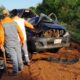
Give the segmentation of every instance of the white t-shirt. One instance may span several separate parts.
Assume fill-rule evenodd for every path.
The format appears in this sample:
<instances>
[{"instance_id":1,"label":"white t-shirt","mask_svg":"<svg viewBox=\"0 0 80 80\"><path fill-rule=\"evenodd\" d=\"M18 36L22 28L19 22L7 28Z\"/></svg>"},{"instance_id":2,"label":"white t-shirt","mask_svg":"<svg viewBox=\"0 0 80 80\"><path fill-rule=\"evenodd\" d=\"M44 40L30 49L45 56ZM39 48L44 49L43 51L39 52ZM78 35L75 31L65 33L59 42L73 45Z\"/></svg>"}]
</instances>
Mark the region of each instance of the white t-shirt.
<instances>
[{"instance_id":1,"label":"white t-shirt","mask_svg":"<svg viewBox=\"0 0 80 80\"><path fill-rule=\"evenodd\" d=\"M26 21L22 18L18 18L20 19L14 20L20 27L22 31L24 36L24 40L26 40L26 34L24 21Z\"/></svg>"}]
</instances>

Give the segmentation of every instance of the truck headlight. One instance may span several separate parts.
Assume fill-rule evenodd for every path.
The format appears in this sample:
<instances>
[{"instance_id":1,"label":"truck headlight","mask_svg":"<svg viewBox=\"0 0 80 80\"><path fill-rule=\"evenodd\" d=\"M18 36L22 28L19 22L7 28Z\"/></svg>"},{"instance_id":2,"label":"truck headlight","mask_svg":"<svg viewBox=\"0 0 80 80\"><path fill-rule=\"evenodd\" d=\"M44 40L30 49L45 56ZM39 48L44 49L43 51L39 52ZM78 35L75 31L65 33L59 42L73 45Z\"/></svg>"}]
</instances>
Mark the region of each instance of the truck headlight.
<instances>
[{"instance_id":1,"label":"truck headlight","mask_svg":"<svg viewBox=\"0 0 80 80\"><path fill-rule=\"evenodd\" d=\"M64 37L69 36L69 32L67 32L62 36Z\"/></svg>"}]
</instances>

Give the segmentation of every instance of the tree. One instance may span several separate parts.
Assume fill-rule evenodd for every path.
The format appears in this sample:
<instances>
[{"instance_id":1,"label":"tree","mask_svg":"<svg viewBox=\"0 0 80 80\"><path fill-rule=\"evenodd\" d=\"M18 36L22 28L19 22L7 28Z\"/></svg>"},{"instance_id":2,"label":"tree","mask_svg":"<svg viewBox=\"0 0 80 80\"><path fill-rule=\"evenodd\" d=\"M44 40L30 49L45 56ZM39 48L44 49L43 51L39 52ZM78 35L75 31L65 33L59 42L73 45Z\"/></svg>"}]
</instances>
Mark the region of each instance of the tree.
<instances>
[{"instance_id":1,"label":"tree","mask_svg":"<svg viewBox=\"0 0 80 80\"><path fill-rule=\"evenodd\" d=\"M80 0L43 0L43 2L37 6L36 11L39 15L39 13L51 14L49 13L54 12L57 16L59 21L64 23L67 24L67 27L70 31L76 33L74 34L79 33L76 35L80 35Z\"/></svg>"},{"instance_id":2,"label":"tree","mask_svg":"<svg viewBox=\"0 0 80 80\"><path fill-rule=\"evenodd\" d=\"M0 6L0 15L5 8L4 6Z\"/></svg>"},{"instance_id":3,"label":"tree","mask_svg":"<svg viewBox=\"0 0 80 80\"><path fill-rule=\"evenodd\" d=\"M2 18L2 11L6 8L4 6L0 6L0 21Z\"/></svg>"},{"instance_id":4,"label":"tree","mask_svg":"<svg viewBox=\"0 0 80 80\"><path fill-rule=\"evenodd\" d=\"M75 21L76 24L78 24L78 22L80 21L80 6L79 5L80 5L80 1L79 0L43 0L43 2L37 6L36 11L37 11L37 13L41 13L42 12L42 13L48 14L52 12L54 12L56 14L59 20L62 21L68 24L72 25L73 23ZM76 21L75 21L76 20ZM75 24L74 25L75 25Z\"/></svg>"}]
</instances>

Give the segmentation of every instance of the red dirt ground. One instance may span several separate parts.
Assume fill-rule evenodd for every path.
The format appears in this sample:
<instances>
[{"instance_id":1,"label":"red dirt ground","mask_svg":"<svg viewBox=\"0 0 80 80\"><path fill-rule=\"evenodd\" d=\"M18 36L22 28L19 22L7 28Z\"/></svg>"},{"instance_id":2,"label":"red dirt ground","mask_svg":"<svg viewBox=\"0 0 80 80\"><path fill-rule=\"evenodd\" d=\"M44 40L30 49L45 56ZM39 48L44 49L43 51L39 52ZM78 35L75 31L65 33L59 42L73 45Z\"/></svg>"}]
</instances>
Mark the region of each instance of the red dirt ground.
<instances>
[{"instance_id":1,"label":"red dirt ground","mask_svg":"<svg viewBox=\"0 0 80 80\"><path fill-rule=\"evenodd\" d=\"M80 80L80 63L79 61L73 64L65 64L53 62L50 62L45 60L41 60L41 58L44 58L50 56L56 57L60 57L63 56L63 58L65 53L66 53L70 54L69 53L73 54L67 58L69 58L69 59L74 57L72 55L79 55L80 51L80 45L73 43L72 42L69 48L64 48L60 49L57 53L48 52L44 52L35 54L32 55L31 62L30 66L26 66L25 64L23 71L16 76L8 76L7 73L4 73L0 79L1 80ZM12 66L9 64L7 65L8 69L9 71ZM80 56L76 56L78 57ZM61 55L58 55L59 54Z\"/></svg>"}]
</instances>

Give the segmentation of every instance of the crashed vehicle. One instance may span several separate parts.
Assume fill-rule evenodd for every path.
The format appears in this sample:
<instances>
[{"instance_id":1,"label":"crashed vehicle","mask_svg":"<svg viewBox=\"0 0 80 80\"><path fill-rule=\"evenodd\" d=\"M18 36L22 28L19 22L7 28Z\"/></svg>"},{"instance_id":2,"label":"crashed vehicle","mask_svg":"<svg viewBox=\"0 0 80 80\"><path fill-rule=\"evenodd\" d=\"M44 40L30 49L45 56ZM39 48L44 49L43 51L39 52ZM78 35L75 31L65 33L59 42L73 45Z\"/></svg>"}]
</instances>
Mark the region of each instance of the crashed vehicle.
<instances>
[{"instance_id":1,"label":"crashed vehicle","mask_svg":"<svg viewBox=\"0 0 80 80\"><path fill-rule=\"evenodd\" d=\"M59 24L56 16L54 13L52 13L49 15L48 16L42 13L41 12L40 16L36 15L34 15L30 17L29 18L28 16L24 18L27 19L32 25L33 23L34 28L35 26L35 31L33 31L28 28L26 28L27 35L28 39L27 37L28 41L27 39L28 44L28 48L30 52L32 51L33 52L40 51L51 50L55 49L59 49L63 47L68 47L69 45L69 36L70 36L66 29L65 28L65 27ZM23 15L19 15L23 17L30 13L29 11L25 11L24 10ZM52 15L56 18L54 19L51 18Z\"/></svg>"}]
</instances>

